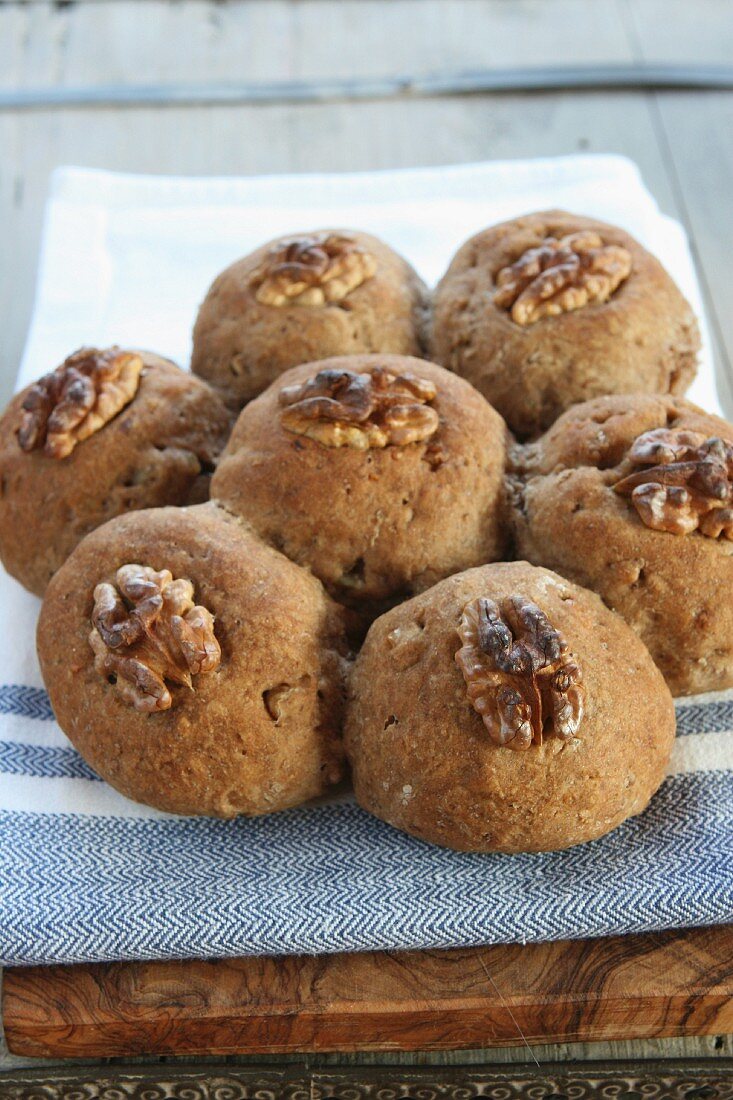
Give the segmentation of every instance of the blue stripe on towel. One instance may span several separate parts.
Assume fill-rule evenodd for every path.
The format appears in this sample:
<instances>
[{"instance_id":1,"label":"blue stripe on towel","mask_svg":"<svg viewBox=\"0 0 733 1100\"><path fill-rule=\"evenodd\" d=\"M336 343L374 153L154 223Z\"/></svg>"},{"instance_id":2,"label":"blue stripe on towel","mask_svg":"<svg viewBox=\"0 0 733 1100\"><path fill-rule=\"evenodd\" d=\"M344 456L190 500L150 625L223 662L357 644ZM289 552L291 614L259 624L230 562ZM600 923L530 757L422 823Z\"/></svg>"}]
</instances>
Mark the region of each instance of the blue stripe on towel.
<instances>
[{"instance_id":1,"label":"blue stripe on towel","mask_svg":"<svg viewBox=\"0 0 733 1100\"><path fill-rule=\"evenodd\" d=\"M48 778L77 778L100 781L97 775L72 746L47 746L9 741L0 741L0 773Z\"/></svg>"},{"instance_id":2,"label":"blue stripe on towel","mask_svg":"<svg viewBox=\"0 0 733 1100\"><path fill-rule=\"evenodd\" d=\"M677 735L682 736L695 733L733 731L733 700L722 700L699 704L681 703L676 706L677 723Z\"/></svg>"},{"instance_id":3,"label":"blue stripe on towel","mask_svg":"<svg viewBox=\"0 0 733 1100\"><path fill-rule=\"evenodd\" d=\"M97 781L99 778L72 746L43 746L11 741L0 741L0 773L49 778L79 778ZM677 735L682 736L705 732L717 732L733 728L733 699L699 704L680 704L677 708ZM41 720L54 719L47 693L42 689L19 685L0 685L0 714L9 714Z\"/></svg>"},{"instance_id":4,"label":"blue stripe on towel","mask_svg":"<svg viewBox=\"0 0 733 1100\"><path fill-rule=\"evenodd\" d=\"M733 921L733 772L709 772L668 778L648 810L599 841L562 852L514 856L461 854L440 849L410 837L367 815L352 803L339 803L232 822L198 819L165 820L82 817L71 814L0 813L0 957L7 964L136 958L221 957L243 954L438 947L583 937Z\"/></svg>"},{"instance_id":5,"label":"blue stripe on towel","mask_svg":"<svg viewBox=\"0 0 733 1100\"><path fill-rule=\"evenodd\" d=\"M0 714L11 714L38 720L52 720L54 717L48 696L45 690L41 688L12 684L0 685Z\"/></svg>"}]
</instances>

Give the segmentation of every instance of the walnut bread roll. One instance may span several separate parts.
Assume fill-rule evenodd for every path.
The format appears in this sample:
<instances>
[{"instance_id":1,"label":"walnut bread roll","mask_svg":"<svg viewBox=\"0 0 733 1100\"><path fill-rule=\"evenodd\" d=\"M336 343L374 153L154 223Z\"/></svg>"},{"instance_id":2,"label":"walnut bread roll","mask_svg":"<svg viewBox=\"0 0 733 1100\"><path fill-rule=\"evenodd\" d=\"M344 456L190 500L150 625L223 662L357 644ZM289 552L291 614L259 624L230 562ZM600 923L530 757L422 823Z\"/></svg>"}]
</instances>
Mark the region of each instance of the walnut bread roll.
<instances>
[{"instance_id":1,"label":"walnut bread roll","mask_svg":"<svg viewBox=\"0 0 733 1100\"><path fill-rule=\"evenodd\" d=\"M346 661L342 615L315 579L249 534L241 522L209 503L188 508L151 509L116 518L93 532L81 543L51 581L42 608L36 639L43 676L58 723L82 755L103 778L130 798L173 813L226 817L263 814L294 806L325 792L342 773L341 721Z\"/></svg>"},{"instance_id":2,"label":"walnut bread roll","mask_svg":"<svg viewBox=\"0 0 733 1100\"><path fill-rule=\"evenodd\" d=\"M418 356L423 349L429 300L427 289L408 262L377 238L355 230L324 230L291 234L268 243L224 270L212 284L200 309L193 333L192 369L218 389L231 405L238 408L261 392L285 370L298 364L334 356L378 352Z\"/></svg>"},{"instance_id":3,"label":"walnut bread roll","mask_svg":"<svg viewBox=\"0 0 733 1100\"><path fill-rule=\"evenodd\" d=\"M691 694L733 686L733 426L681 398L637 395L600 398L572 408L543 437L514 453L510 488L517 553L535 563L548 566L597 592L643 639L675 695Z\"/></svg>"},{"instance_id":4,"label":"walnut bread roll","mask_svg":"<svg viewBox=\"0 0 733 1100\"><path fill-rule=\"evenodd\" d=\"M0 420L0 557L7 571L31 591L41 596L51 577L87 533L122 512L162 505L182 505L206 499L211 472L229 434L230 417L221 401L206 384L153 353L112 348L84 348L69 356L60 366L15 396Z\"/></svg>"},{"instance_id":5,"label":"walnut bread roll","mask_svg":"<svg viewBox=\"0 0 733 1100\"><path fill-rule=\"evenodd\" d=\"M462 851L524 852L561 849L597 838L643 810L663 780L675 734L674 706L662 677L639 638L593 594L546 570L521 562L492 564L455 575L385 614L373 624L352 673L344 739L359 803L375 816L421 839Z\"/></svg>"},{"instance_id":6,"label":"walnut bread roll","mask_svg":"<svg viewBox=\"0 0 733 1100\"><path fill-rule=\"evenodd\" d=\"M504 551L503 480L508 433L502 419L468 383L434 364L408 357L367 355L335 358L291 369L241 412L212 484L212 498L247 521L262 538L319 577L334 598L358 609L381 607L425 588L453 572L500 557Z\"/></svg>"},{"instance_id":7,"label":"walnut bread roll","mask_svg":"<svg viewBox=\"0 0 733 1100\"><path fill-rule=\"evenodd\" d=\"M520 438L533 438L552 424L563 411L575 403L607 393L684 393L695 375L700 339L694 312L659 261L621 228L561 211L546 211L507 221L477 234L460 248L436 290L430 357L467 379L493 404Z\"/></svg>"}]
</instances>

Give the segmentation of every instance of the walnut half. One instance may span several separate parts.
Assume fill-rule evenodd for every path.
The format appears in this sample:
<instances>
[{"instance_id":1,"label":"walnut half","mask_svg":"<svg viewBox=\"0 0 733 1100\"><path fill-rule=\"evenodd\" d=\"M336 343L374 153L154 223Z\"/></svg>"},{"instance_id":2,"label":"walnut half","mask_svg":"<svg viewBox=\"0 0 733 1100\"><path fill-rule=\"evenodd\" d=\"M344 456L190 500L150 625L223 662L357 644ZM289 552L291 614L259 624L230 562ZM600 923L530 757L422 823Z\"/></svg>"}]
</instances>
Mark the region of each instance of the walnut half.
<instances>
[{"instance_id":1,"label":"walnut half","mask_svg":"<svg viewBox=\"0 0 733 1100\"><path fill-rule=\"evenodd\" d=\"M277 243L270 251L252 275L250 283L258 302L272 306L320 306L342 301L355 289L375 274L377 266L375 258L350 237L336 234L319 233L291 238Z\"/></svg>"},{"instance_id":2,"label":"walnut half","mask_svg":"<svg viewBox=\"0 0 733 1100\"><path fill-rule=\"evenodd\" d=\"M166 685L166 681L192 688L192 675L213 671L219 666L221 650L214 634L214 618L206 608L193 605L193 584L187 579L174 579L168 569L158 572L147 566L128 564L117 570L115 584L101 583L95 587L90 644L95 656L95 670L116 687L125 702L140 711L149 713L169 709L172 704L172 696Z\"/></svg>"},{"instance_id":3,"label":"walnut half","mask_svg":"<svg viewBox=\"0 0 733 1100\"><path fill-rule=\"evenodd\" d=\"M279 401L282 406L281 423L287 431L311 438L326 446L338 448L344 446L363 450L422 441L433 435L439 426L438 412L428 404L437 396L435 386L429 381L408 373L397 376L382 368L376 368L370 373L359 374L346 370L323 370L304 383L286 387L279 393Z\"/></svg>"},{"instance_id":4,"label":"walnut half","mask_svg":"<svg viewBox=\"0 0 733 1100\"><path fill-rule=\"evenodd\" d=\"M716 437L706 438L702 433L673 428L652 430L638 437L629 452L628 459L634 470L614 485L615 492L629 497L643 523L652 529L675 534L687 534L696 530L708 537L733 539L733 444Z\"/></svg>"},{"instance_id":5,"label":"walnut half","mask_svg":"<svg viewBox=\"0 0 733 1100\"><path fill-rule=\"evenodd\" d=\"M632 258L630 252L622 246L605 244L597 233L587 230L569 234L559 239L548 235L539 246L525 251L516 262L501 269L496 276L497 289L493 298L495 305L510 311L512 320L520 326L528 326L543 318L573 311L591 303L606 302L632 271Z\"/></svg>"},{"instance_id":6,"label":"walnut half","mask_svg":"<svg viewBox=\"0 0 733 1100\"><path fill-rule=\"evenodd\" d=\"M539 607L521 595L511 595L499 604L482 596L464 607L458 631L462 646L454 656L466 682L468 697L481 717L491 738L498 745L522 751L552 735L565 742L576 736L584 714L584 696L581 673L561 633L554 628Z\"/></svg>"},{"instance_id":7,"label":"walnut half","mask_svg":"<svg viewBox=\"0 0 733 1100\"><path fill-rule=\"evenodd\" d=\"M116 416L136 395L143 366L142 358L136 354L113 347L105 350L82 348L67 358L60 366L37 381L29 390L22 404L22 417L17 433L19 445L25 452L40 448L47 456L57 459L66 458L78 444L93 434Z\"/></svg>"}]
</instances>

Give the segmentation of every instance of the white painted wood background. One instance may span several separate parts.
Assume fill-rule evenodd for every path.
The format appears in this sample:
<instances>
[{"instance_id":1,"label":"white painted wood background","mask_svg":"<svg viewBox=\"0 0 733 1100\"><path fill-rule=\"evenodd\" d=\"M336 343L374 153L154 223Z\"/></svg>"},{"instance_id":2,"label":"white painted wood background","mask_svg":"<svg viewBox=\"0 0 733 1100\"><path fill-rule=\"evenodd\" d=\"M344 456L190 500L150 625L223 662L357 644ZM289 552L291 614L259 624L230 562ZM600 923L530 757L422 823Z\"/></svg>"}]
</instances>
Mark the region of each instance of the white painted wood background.
<instances>
[{"instance_id":1,"label":"white painted wood background","mask_svg":"<svg viewBox=\"0 0 733 1100\"><path fill-rule=\"evenodd\" d=\"M206 175L383 168L590 151L623 153L635 159L663 209L681 219L689 232L702 279L720 368L729 371L733 360L733 92L607 92L488 95L291 105L0 110L0 405L10 392L30 316L44 199L51 170L60 163L141 172ZM733 62L733 5L730 0L55 0L0 1L0 88L168 83L223 83L228 81L440 73L444 71L631 61L729 63ZM582 1058L733 1055L731 1036L704 1039L570 1045L490 1051L358 1057L358 1061L475 1063ZM21 1064L3 1050L0 1039L0 1069ZM356 1060L328 1055L325 1065Z\"/></svg>"},{"instance_id":2,"label":"white painted wood background","mask_svg":"<svg viewBox=\"0 0 733 1100\"><path fill-rule=\"evenodd\" d=\"M733 92L601 92L589 93L515 94L296 105L0 110L0 402L8 397L31 310L43 205L51 169L69 163L130 171L183 174L245 174L290 171L366 169L588 151L618 151L635 159L664 210L681 218L691 235L706 292L719 362L728 368L733 361L733 280L727 259L733 237ZM367 76L570 63L647 61L730 62L733 58L733 8L730 0L69 0L0 2L0 88L289 79L348 75Z\"/></svg>"}]
</instances>

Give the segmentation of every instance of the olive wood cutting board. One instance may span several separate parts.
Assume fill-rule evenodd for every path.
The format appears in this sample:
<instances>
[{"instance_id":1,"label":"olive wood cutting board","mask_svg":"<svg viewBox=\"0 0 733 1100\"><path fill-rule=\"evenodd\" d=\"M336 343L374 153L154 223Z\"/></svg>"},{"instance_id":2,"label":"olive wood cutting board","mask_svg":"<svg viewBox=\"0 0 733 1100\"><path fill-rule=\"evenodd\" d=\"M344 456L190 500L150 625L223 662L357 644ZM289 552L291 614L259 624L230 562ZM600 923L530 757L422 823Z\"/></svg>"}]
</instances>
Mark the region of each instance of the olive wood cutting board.
<instances>
[{"instance_id":1,"label":"olive wood cutting board","mask_svg":"<svg viewBox=\"0 0 733 1100\"><path fill-rule=\"evenodd\" d=\"M238 1054L342 1051L455 1049L539 1043L698 1035L733 1032L733 925L709 928L582 941L462 949L196 961L117 963L12 968L4 974L3 1023L10 1052L27 1056L96 1058L148 1054Z\"/></svg>"}]
</instances>

